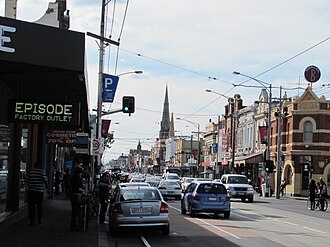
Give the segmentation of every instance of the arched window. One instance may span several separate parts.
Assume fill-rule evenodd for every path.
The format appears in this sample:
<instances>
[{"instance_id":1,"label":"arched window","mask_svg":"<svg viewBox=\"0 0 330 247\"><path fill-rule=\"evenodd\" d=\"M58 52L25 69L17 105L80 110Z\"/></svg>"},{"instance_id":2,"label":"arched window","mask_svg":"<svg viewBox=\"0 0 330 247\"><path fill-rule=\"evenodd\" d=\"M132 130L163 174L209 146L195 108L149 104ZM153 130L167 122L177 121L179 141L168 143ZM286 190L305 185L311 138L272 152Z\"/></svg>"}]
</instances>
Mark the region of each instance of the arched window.
<instances>
[{"instance_id":1,"label":"arched window","mask_svg":"<svg viewBox=\"0 0 330 247\"><path fill-rule=\"evenodd\" d=\"M313 140L313 126L311 121L307 121L304 123L303 142L312 142Z\"/></svg>"}]
</instances>

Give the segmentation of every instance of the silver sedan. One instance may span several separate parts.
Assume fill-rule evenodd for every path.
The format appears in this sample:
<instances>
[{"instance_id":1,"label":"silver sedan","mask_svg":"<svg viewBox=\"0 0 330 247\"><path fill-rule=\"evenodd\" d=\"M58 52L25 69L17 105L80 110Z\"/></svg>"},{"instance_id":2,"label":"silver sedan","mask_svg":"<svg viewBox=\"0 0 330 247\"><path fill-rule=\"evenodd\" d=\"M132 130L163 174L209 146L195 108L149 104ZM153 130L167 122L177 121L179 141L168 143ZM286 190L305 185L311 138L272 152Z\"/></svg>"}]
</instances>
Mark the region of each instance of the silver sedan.
<instances>
[{"instance_id":1,"label":"silver sedan","mask_svg":"<svg viewBox=\"0 0 330 247\"><path fill-rule=\"evenodd\" d=\"M158 188L164 198L173 197L177 199L181 199L181 192L182 190L178 182L169 180L164 180L159 183Z\"/></svg>"}]
</instances>

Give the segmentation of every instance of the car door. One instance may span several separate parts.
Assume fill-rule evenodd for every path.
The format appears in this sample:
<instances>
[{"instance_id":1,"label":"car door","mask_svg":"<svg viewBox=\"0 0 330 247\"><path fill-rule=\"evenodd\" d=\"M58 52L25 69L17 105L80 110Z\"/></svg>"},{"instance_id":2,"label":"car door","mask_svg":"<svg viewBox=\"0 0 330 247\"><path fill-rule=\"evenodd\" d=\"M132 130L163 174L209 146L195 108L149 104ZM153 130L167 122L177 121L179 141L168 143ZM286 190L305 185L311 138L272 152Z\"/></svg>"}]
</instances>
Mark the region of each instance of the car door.
<instances>
[{"instance_id":1,"label":"car door","mask_svg":"<svg viewBox=\"0 0 330 247\"><path fill-rule=\"evenodd\" d=\"M184 202L184 207L187 211L188 209L188 205L191 203L192 199L192 194L195 189L197 185L198 184L192 183L187 187L187 188L185 192L185 194L183 198Z\"/></svg>"}]
</instances>

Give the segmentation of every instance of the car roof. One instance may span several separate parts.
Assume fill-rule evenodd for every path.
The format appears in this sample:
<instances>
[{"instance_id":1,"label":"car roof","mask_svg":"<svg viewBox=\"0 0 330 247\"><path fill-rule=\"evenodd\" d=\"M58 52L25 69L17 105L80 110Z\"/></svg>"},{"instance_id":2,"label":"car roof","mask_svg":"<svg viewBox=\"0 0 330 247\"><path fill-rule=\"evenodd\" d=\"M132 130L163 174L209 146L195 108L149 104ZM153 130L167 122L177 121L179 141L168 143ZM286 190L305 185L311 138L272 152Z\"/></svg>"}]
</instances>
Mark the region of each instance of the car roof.
<instances>
[{"instance_id":1,"label":"car roof","mask_svg":"<svg viewBox=\"0 0 330 247\"><path fill-rule=\"evenodd\" d=\"M222 176L229 176L227 177L231 176L242 177L247 177L245 175L239 174L225 174Z\"/></svg>"},{"instance_id":2,"label":"car roof","mask_svg":"<svg viewBox=\"0 0 330 247\"><path fill-rule=\"evenodd\" d=\"M191 183L202 184L208 184L210 183L215 184L223 184L220 182L215 181L209 180L211 181L194 181Z\"/></svg>"},{"instance_id":3,"label":"car roof","mask_svg":"<svg viewBox=\"0 0 330 247\"><path fill-rule=\"evenodd\" d=\"M156 190L158 189L152 186L129 186L127 187L121 187L122 192L123 191L130 190L148 190L148 191L152 190Z\"/></svg>"}]
</instances>

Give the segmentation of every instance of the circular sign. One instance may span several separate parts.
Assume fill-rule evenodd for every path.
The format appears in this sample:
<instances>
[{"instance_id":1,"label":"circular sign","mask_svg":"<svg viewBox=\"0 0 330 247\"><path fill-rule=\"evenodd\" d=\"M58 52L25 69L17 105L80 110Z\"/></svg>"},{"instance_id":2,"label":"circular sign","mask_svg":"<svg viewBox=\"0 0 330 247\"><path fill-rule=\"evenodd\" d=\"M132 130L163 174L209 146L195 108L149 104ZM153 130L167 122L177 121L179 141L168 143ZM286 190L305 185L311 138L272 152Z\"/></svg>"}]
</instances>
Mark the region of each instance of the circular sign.
<instances>
[{"instance_id":1,"label":"circular sign","mask_svg":"<svg viewBox=\"0 0 330 247\"><path fill-rule=\"evenodd\" d=\"M318 67L317 67L313 65L310 66L306 68L304 73L305 79L309 82L314 83L318 81L320 79L321 73Z\"/></svg>"},{"instance_id":2,"label":"circular sign","mask_svg":"<svg viewBox=\"0 0 330 247\"><path fill-rule=\"evenodd\" d=\"M99 150L100 146L100 142L97 140L93 140L93 151L95 151Z\"/></svg>"}]
</instances>

